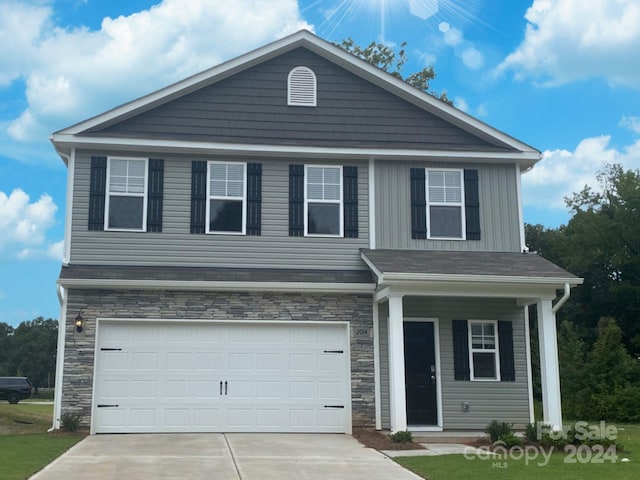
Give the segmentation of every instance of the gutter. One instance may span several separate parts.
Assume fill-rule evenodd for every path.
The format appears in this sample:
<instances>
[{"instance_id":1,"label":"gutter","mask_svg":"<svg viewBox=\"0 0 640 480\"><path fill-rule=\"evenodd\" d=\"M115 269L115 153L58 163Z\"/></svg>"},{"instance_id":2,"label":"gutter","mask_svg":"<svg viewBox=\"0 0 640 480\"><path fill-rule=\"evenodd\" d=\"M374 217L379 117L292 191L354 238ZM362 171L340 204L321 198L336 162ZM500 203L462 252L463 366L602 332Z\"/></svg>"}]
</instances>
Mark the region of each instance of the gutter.
<instances>
[{"instance_id":1,"label":"gutter","mask_svg":"<svg viewBox=\"0 0 640 480\"><path fill-rule=\"evenodd\" d=\"M570 296L570 284L565 282L564 287L564 294L552 308L552 312L555 314L564 304L568 299Z\"/></svg>"}]
</instances>

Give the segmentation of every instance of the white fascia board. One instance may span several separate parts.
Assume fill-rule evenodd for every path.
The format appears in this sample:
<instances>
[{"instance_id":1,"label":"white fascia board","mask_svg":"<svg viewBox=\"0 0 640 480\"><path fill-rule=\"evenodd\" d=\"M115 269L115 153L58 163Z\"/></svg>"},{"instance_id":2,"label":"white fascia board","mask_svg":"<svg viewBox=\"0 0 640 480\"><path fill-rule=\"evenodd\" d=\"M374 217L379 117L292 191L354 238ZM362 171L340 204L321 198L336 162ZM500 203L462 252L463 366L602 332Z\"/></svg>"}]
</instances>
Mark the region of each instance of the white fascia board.
<instances>
[{"instance_id":1,"label":"white fascia board","mask_svg":"<svg viewBox=\"0 0 640 480\"><path fill-rule=\"evenodd\" d=\"M361 253L361 258L367 265L370 269L376 276L378 285L381 285L387 282L385 282L384 274L377 268L375 264L368 259L364 253Z\"/></svg>"},{"instance_id":2,"label":"white fascia board","mask_svg":"<svg viewBox=\"0 0 640 480\"><path fill-rule=\"evenodd\" d=\"M292 49L303 46L323 57L335 62L355 74L379 86L465 130L485 138L496 140L523 153L535 154L534 163L541 158L540 152L532 147L502 132L450 105L416 88L359 58L305 30L298 32L187 78L181 81L62 130L53 135L52 140L55 144L57 135L62 133L75 135L89 129L122 119L191 92Z\"/></svg>"},{"instance_id":3,"label":"white fascia board","mask_svg":"<svg viewBox=\"0 0 640 480\"><path fill-rule=\"evenodd\" d=\"M345 283L282 282L243 282L211 281L183 281L161 280L132 280L110 279L59 279L58 284L68 289L90 289L94 288L113 289L167 290L171 290L242 291L292 292L355 293L367 293L372 294L375 290L375 284Z\"/></svg>"},{"instance_id":4,"label":"white fascia board","mask_svg":"<svg viewBox=\"0 0 640 480\"><path fill-rule=\"evenodd\" d=\"M531 165L539 159L538 152L503 152L395 149L369 148L345 148L281 145L244 144L209 142L200 142L160 139L147 139L92 136L77 136L65 133L57 133L50 137L58 152L63 153L72 148L107 148L113 150L141 151L168 152L202 154L215 154L236 155L259 154L266 156L294 155L310 158L327 158L331 157L367 160L371 158L407 160L436 159L443 161L458 162L462 160L478 160L501 161L523 165Z\"/></svg>"},{"instance_id":5,"label":"white fascia board","mask_svg":"<svg viewBox=\"0 0 640 480\"><path fill-rule=\"evenodd\" d=\"M448 297L452 298L459 297L488 298L512 298L518 301L522 299L542 298L552 300L556 297L557 285L484 283L440 282L425 282L421 283L403 283L386 286L374 294L374 301L380 302L384 301L390 296L396 294L414 296L427 296Z\"/></svg>"},{"instance_id":6,"label":"white fascia board","mask_svg":"<svg viewBox=\"0 0 640 480\"><path fill-rule=\"evenodd\" d=\"M580 278L540 277L518 276L478 275L454 274L405 273L384 273L384 279L386 284L396 284L400 282L443 282L466 283L485 283L508 284L543 285L559 285L559 288L563 288L565 284L569 284L573 286L582 284L584 279Z\"/></svg>"}]
</instances>

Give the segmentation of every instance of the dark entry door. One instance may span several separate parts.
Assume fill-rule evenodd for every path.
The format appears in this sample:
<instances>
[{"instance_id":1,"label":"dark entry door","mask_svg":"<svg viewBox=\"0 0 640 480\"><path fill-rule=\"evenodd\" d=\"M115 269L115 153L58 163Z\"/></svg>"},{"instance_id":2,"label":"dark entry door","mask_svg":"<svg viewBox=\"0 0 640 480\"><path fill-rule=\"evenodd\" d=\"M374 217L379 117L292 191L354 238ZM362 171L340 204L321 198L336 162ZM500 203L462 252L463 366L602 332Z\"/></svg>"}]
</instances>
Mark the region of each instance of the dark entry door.
<instances>
[{"instance_id":1,"label":"dark entry door","mask_svg":"<svg viewBox=\"0 0 640 480\"><path fill-rule=\"evenodd\" d=\"M437 386L434 338L434 322L404 322L405 375L407 421L408 425L417 426L437 425Z\"/></svg>"}]
</instances>

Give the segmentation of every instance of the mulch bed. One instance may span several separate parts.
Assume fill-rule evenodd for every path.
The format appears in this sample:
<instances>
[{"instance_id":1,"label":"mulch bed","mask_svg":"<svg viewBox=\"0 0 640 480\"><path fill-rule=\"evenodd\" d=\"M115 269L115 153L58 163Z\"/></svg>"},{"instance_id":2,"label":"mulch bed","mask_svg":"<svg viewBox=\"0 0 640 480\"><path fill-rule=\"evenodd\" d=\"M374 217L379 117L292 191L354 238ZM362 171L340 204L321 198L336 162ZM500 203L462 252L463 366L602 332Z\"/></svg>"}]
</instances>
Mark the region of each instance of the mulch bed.
<instances>
[{"instance_id":1,"label":"mulch bed","mask_svg":"<svg viewBox=\"0 0 640 480\"><path fill-rule=\"evenodd\" d=\"M404 450L425 449L420 444L414 443L402 443L392 442L388 434L383 433L372 429L354 428L352 434L352 436L365 446L371 448L378 450Z\"/></svg>"}]
</instances>

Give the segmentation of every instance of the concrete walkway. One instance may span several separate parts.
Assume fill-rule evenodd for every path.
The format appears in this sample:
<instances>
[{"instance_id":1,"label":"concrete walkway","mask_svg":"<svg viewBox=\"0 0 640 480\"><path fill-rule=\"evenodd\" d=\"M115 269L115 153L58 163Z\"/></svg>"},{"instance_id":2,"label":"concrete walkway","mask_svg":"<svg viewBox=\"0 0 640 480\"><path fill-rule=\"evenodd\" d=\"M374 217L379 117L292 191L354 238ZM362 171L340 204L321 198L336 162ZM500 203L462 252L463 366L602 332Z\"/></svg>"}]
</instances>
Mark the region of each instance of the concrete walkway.
<instances>
[{"instance_id":1,"label":"concrete walkway","mask_svg":"<svg viewBox=\"0 0 640 480\"><path fill-rule=\"evenodd\" d=\"M351 436L328 434L130 434L126 435L95 435L87 437L30 479L35 480L65 480L72 478L87 480L157 479L276 480L306 479L311 480L416 480L420 478L397 464L380 452L364 447Z\"/></svg>"},{"instance_id":2,"label":"concrete walkway","mask_svg":"<svg viewBox=\"0 0 640 480\"><path fill-rule=\"evenodd\" d=\"M435 456L453 454L486 454L486 451L481 450L464 444L452 443L421 443L419 444L425 448L422 450L385 450L381 452L390 457L423 456Z\"/></svg>"}]
</instances>

